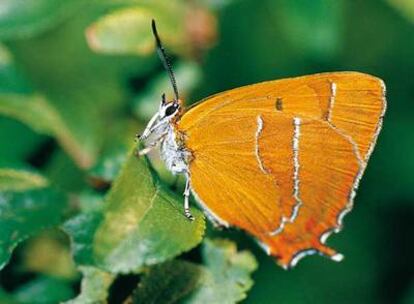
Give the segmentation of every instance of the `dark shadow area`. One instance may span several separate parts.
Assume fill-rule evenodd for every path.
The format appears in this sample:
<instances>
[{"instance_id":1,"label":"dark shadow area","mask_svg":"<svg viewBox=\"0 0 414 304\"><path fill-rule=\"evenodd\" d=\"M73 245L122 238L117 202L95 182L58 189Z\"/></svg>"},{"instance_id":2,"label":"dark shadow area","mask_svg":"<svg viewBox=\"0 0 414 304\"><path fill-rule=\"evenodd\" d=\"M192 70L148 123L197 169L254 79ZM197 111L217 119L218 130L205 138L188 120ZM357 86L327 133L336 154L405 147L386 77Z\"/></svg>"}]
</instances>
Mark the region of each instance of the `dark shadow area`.
<instances>
[{"instance_id":1,"label":"dark shadow area","mask_svg":"<svg viewBox=\"0 0 414 304\"><path fill-rule=\"evenodd\" d=\"M57 142L52 138L48 138L45 142L40 145L27 159L26 161L31 165L36 168L41 169L45 167L50 160L52 155L58 148Z\"/></svg>"},{"instance_id":2,"label":"dark shadow area","mask_svg":"<svg viewBox=\"0 0 414 304\"><path fill-rule=\"evenodd\" d=\"M398 201L390 203L389 206L398 206L397 208L389 207L385 213L381 214L382 218L383 236L381 249L379 247L379 254L383 269L380 278L380 284L379 289L380 298L383 303L402 303L403 298L408 292L414 278L414 260L412 259L414 248L413 242L414 222L414 201L402 199Z\"/></svg>"},{"instance_id":3,"label":"dark shadow area","mask_svg":"<svg viewBox=\"0 0 414 304\"><path fill-rule=\"evenodd\" d=\"M109 289L109 293L108 304L117 304L122 303L131 295L133 291L137 286L140 280L140 276L136 275L121 275L114 281Z\"/></svg>"}]
</instances>

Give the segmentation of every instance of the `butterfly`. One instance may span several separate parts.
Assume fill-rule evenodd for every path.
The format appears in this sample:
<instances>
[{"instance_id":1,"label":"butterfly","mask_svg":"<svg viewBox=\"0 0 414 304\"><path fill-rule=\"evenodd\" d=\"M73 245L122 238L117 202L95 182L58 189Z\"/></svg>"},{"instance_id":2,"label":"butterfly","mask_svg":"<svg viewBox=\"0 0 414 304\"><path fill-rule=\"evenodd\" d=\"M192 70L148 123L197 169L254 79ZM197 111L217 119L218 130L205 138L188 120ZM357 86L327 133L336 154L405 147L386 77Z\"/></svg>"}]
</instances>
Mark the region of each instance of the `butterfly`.
<instances>
[{"instance_id":1,"label":"butterfly","mask_svg":"<svg viewBox=\"0 0 414 304\"><path fill-rule=\"evenodd\" d=\"M326 245L327 238L333 232L339 232L343 225L343 218L352 208L356 190L380 132L386 107L385 86L382 80L373 76L357 72L332 72L259 83L230 90L208 97L184 111L172 69L156 29L155 21L151 23L159 56L169 74L174 94L173 100L167 101L163 93L158 112L154 115L139 138L145 147L136 154L142 156L159 145L161 158L172 173L185 175L184 212L188 219L193 220L189 206L189 198L191 193L213 223L219 226L240 228L252 235L268 254L275 257L279 265L286 269L295 266L300 259L308 255L317 253L338 261L342 260L342 255Z\"/></svg>"}]
</instances>

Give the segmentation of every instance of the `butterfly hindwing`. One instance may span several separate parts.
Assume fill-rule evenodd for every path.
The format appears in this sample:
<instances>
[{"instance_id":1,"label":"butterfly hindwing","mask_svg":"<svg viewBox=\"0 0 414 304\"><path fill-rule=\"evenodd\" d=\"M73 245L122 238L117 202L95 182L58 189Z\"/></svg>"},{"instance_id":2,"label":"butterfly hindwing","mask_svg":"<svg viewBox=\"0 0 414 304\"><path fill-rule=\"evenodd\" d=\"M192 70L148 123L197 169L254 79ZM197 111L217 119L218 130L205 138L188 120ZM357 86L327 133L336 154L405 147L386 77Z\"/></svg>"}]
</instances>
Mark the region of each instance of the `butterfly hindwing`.
<instances>
[{"instance_id":1,"label":"butterfly hindwing","mask_svg":"<svg viewBox=\"0 0 414 304\"><path fill-rule=\"evenodd\" d=\"M299 258L309 253L319 252L337 259L336 252L323 244L330 231L339 231L343 214L350 210L357 185L377 137L385 107L383 82L372 76L350 72L346 73L328 73L257 84L221 93L206 99L186 112L178 123L177 130L183 135L185 146L193 154L189 167L193 191L201 202L219 222L242 228L257 238L272 255L278 257L279 264L285 267L295 264Z\"/></svg>"}]
</instances>

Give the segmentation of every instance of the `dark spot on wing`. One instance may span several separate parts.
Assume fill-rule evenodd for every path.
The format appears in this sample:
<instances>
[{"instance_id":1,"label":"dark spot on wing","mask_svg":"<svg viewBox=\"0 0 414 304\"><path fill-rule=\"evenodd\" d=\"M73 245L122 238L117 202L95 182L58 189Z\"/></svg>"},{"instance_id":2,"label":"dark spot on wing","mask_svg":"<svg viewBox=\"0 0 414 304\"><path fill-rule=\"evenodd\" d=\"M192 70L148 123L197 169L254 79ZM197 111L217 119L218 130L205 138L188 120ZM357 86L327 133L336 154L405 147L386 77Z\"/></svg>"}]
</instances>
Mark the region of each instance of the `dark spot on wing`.
<instances>
[{"instance_id":1,"label":"dark spot on wing","mask_svg":"<svg viewBox=\"0 0 414 304\"><path fill-rule=\"evenodd\" d=\"M282 98L278 97L277 97L275 105L277 111L283 111L283 103Z\"/></svg>"}]
</instances>

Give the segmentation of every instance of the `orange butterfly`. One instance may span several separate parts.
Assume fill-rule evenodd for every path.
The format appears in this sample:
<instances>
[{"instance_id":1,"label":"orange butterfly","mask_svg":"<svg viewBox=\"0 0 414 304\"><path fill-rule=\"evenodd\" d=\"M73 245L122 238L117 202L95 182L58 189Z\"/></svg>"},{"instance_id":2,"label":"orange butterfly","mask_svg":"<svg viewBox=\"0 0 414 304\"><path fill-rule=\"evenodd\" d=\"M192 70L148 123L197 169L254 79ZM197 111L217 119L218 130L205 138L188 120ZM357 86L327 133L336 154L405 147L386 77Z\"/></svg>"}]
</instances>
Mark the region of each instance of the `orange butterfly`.
<instances>
[{"instance_id":1,"label":"orange butterfly","mask_svg":"<svg viewBox=\"0 0 414 304\"><path fill-rule=\"evenodd\" d=\"M140 138L146 146L137 155L146 154L160 143L161 158L174 174L183 173L187 179L184 195L185 216L193 220L189 207L190 191L214 224L227 227L234 226L242 229L253 235L268 254L277 258L278 264L285 268L292 267L304 256L316 253L327 256L336 261L342 260L343 256L324 244L331 233L341 231L343 216L351 210L356 190L380 131L386 107L384 83L378 78L365 74L354 72L324 73L300 77L260 83L231 90L211 96L183 112L174 76L153 22L152 27L160 57L170 76L175 96L174 100L167 102L163 94L159 110L150 121Z\"/></svg>"}]
</instances>

